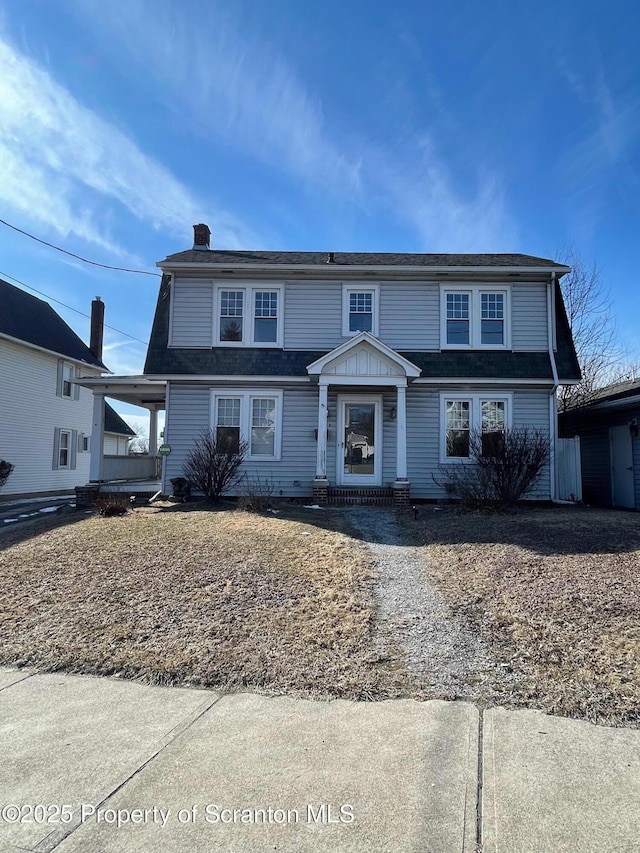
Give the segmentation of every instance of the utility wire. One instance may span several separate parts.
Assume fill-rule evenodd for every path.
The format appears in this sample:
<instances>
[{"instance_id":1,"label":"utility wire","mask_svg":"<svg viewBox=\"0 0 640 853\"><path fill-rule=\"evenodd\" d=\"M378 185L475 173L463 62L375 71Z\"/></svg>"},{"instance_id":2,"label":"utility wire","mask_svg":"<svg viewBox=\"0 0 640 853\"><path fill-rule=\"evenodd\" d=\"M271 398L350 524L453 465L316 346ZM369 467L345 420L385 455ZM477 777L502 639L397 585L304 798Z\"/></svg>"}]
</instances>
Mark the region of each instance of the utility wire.
<instances>
[{"instance_id":1,"label":"utility wire","mask_svg":"<svg viewBox=\"0 0 640 853\"><path fill-rule=\"evenodd\" d=\"M45 293L4 272L0 271L0 277L8 278L26 288L33 291L46 298L88 319L91 319L90 315L72 307L61 301L52 297ZM131 339L148 347L148 342L131 335L105 323L104 326L119 334Z\"/></svg>"},{"instance_id":2,"label":"utility wire","mask_svg":"<svg viewBox=\"0 0 640 853\"><path fill-rule=\"evenodd\" d=\"M54 249L65 254L88 264L107 269L126 272L130 273L161 277L161 274L147 271L125 268L104 264L87 259L53 244L43 240L1 219L0 223L13 230L41 244Z\"/></svg>"}]
</instances>

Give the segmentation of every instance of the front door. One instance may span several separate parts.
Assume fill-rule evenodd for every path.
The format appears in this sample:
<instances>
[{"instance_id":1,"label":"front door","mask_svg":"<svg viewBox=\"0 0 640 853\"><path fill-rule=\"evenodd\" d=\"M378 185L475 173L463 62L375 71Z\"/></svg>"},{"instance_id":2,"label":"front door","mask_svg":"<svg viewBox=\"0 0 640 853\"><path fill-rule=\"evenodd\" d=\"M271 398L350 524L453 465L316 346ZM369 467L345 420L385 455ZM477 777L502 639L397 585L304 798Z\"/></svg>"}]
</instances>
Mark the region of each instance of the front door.
<instances>
[{"instance_id":1,"label":"front door","mask_svg":"<svg viewBox=\"0 0 640 853\"><path fill-rule=\"evenodd\" d=\"M337 481L340 486L363 485L375 486L381 484L382 434L382 401L380 397L372 396L342 396L338 397L338 430Z\"/></svg>"},{"instance_id":2,"label":"front door","mask_svg":"<svg viewBox=\"0 0 640 853\"><path fill-rule=\"evenodd\" d=\"M610 428L611 456L613 499L613 505L618 507L635 508L632 440L628 425Z\"/></svg>"}]
</instances>

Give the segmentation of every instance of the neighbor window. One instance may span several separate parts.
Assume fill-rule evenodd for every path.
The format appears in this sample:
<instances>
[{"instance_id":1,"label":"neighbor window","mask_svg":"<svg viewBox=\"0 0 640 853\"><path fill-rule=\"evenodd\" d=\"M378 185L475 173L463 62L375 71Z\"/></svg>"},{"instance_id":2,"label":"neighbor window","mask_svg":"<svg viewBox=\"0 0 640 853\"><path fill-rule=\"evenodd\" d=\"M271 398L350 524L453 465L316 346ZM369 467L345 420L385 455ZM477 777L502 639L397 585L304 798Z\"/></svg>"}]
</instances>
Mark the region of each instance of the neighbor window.
<instances>
[{"instance_id":1,"label":"neighbor window","mask_svg":"<svg viewBox=\"0 0 640 853\"><path fill-rule=\"evenodd\" d=\"M70 448L71 432L61 429L60 436L58 468L65 468L69 467L70 461Z\"/></svg>"},{"instance_id":2,"label":"neighbor window","mask_svg":"<svg viewBox=\"0 0 640 853\"><path fill-rule=\"evenodd\" d=\"M442 288L441 308L442 320L441 345L445 348L494 349L507 347L509 338L509 289L495 289L484 286L463 286Z\"/></svg>"},{"instance_id":3,"label":"neighbor window","mask_svg":"<svg viewBox=\"0 0 640 853\"><path fill-rule=\"evenodd\" d=\"M234 451L238 449L241 440L248 442L246 459L258 461L273 461L280 458L282 423L282 392L234 391L233 395L213 395L213 421L215 425L217 442L226 443Z\"/></svg>"},{"instance_id":4,"label":"neighbor window","mask_svg":"<svg viewBox=\"0 0 640 853\"><path fill-rule=\"evenodd\" d=\"M60 359L57 364L57 372L56 395L60 397L65 397L69 399L78 399L79 395L79 387L73 383L77 375L75 365Z\"/></svg>"},{"instance_id":5,"label":"neighbor window","mask_svg":"<svg viewBox=\"0 0 640 853\"><path fill-rule=\"evenodd\" d=\"M217 342L220 344L240 346L273 346L281 345L282 331L281 303L282 295L282 288L271 288L245 286L234 289L217 288Z\"/></svg>"},{"instance_id":6,"label":"neighbor window","mask_svg":"<svg viewBox=\"0 0 640 853\"><path fill-rule=\"evenodd\" d=\"M345 337L352 336L364 331L378 336L378 300L379 292L377 286L343 286L343 326L342 333Z\"/></svg>"},{"instance_id":7,"label":"neighbor window","mask_svg":"<svg viewBox=\"0 0 640 853\"><path fill-rule=\"evenodd\" d=\"M499 397L478 394L461 396L451 395L441 395L442 425L442 445L441 462L469 459L475 453L479 453L483 456L493 456L500 446L511 417L511 395L506 395ZM474 450L471 439L472 434L478 437L478 447Z\"/></svg>"}]
</instances>

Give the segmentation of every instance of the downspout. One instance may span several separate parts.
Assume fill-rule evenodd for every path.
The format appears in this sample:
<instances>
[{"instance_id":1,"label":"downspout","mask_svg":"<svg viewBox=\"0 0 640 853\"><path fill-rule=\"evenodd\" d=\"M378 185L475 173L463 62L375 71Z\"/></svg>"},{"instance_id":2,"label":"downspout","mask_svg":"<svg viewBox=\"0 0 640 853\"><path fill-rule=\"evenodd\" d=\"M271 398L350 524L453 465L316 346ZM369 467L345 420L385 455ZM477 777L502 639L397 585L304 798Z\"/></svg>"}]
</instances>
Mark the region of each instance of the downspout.
<instances>
[{"instance_id":1,"label":"downspout","mask_svg":"<svg viewBox=\"0 0 640 853\"><path fill-rule=\"evenodd\" d=\"M557 407L556 394L559 383L556 361L553 346L553 325L554 319L553 303L556 275L554 270L547 285L548 345L548 350L553 379L553 387L549 396L550 453L550 493L552 502L557 503L556 468L557 420Z\"/></svg>"}]
</instances>

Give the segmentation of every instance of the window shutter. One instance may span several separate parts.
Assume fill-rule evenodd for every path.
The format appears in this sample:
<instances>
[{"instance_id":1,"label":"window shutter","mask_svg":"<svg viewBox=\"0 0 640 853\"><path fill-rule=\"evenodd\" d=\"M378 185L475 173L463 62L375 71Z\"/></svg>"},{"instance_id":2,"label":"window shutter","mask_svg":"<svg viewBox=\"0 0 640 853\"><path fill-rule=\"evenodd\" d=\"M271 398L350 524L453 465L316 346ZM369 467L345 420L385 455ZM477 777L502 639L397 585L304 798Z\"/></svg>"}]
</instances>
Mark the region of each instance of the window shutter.
<instances>
[{"instance_id":1,"label":"window shutter","mask_svg":"<svg viewBox=\"0 0 640 853\"><path fill-rule=\"evenodd\" d=\"M80 386L77 384L73 384L73 399L78 401L80 393ZM77 366L74 369L74 377L77 378L80 376L80 370Z\"/></svg>"},{"instance_id":2,"label":"window shutter","mask_svg":"<svg viewBox=\"0 0 640 853\"><path fill-rule=\"evenodd\" d=\"M53 470L57 470L59 467L60 439L61 428L54 428L53 456L53 462L52 466Z\"/></svg>"},{"instance_id":3,"label":"window shutter","mask_svg":"<svg viewBox=\"0 0 640 853\"><path fill-rule=\"evenodd\" d=\"M58 360L57 365L57 374L56 395L62 398L63 380L63 375L64 363L62 360Z\"/></svg>"},{"instance_id":4,"label":"window shutter","mask_svg":"<svg viewBox=\"0 0 640 853\"><path fill-rule=\"evenodd\" d=\"M80 453L84 452L84 433L82 432L78 432L77 441L77 449L78 453Z\"/></svg>"},{"instance_id":5,"label":"window shutter","mask_svg":"<svg viewBox=\"0 0 640 853\"><path fill-rule=\"evenodd\" d=\"M72 430L71 437L70 446L70 462L69 467L72 471L76 469L77 454L78 432L77 430Z\"/></svg>"}]
</instances>

